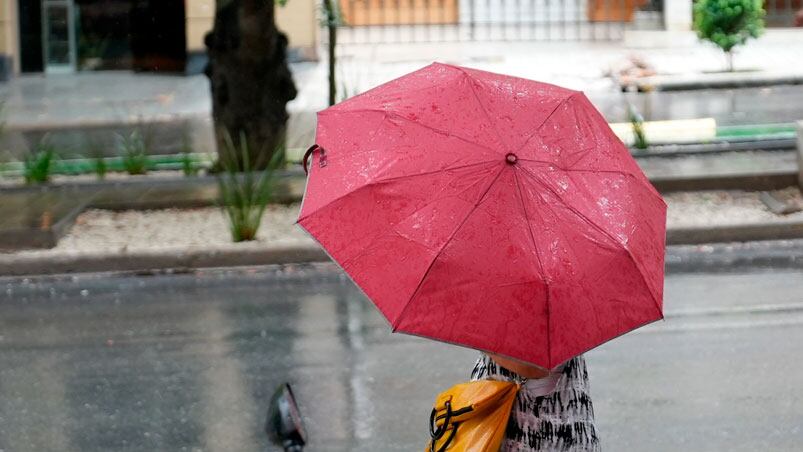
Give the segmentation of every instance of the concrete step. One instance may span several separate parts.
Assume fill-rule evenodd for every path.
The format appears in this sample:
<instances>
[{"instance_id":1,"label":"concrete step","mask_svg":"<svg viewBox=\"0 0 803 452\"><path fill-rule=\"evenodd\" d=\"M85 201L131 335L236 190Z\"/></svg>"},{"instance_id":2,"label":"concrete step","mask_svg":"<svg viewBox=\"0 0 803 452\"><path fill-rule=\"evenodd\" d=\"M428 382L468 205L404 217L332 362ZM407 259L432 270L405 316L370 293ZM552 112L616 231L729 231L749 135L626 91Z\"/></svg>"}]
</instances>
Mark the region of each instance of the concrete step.
<instances>
[{"instance_id":1,"label":"concrete step","mask_svg":"<svg viewBox=\"0 0 803 452\"><path fill-rule=\"evenodd\" d=\"M730 152L705 155L700 155L665 157L637 157L636 160L658 190L664 192L726 189L751 190L771 190L797 185L798 165L795 150L780 151Z\"/></svg>"}]
</instances>

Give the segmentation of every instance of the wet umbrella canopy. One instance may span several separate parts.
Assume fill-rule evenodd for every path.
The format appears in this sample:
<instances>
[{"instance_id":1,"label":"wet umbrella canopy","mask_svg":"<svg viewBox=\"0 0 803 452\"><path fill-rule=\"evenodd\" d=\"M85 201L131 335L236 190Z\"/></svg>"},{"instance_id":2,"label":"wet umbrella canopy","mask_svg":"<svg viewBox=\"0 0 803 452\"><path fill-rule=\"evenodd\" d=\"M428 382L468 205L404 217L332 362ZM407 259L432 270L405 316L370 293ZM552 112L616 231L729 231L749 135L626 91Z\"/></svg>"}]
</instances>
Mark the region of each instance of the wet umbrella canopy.
<instances>
[{"instance_id":1,"label":"wet umbrella canopy","mask_svg":"<svg viewBox=\"0 0 803 452\"><path fill-rule=\"evenodd\" d=\"M584 94L544 83L442 64L433 64L318 113L317 148L311 155L307 188L298 221L372 300L397 331L497 353L548 368L662 316L663 268L666 205Z\"/></svg>"}]
</instances>

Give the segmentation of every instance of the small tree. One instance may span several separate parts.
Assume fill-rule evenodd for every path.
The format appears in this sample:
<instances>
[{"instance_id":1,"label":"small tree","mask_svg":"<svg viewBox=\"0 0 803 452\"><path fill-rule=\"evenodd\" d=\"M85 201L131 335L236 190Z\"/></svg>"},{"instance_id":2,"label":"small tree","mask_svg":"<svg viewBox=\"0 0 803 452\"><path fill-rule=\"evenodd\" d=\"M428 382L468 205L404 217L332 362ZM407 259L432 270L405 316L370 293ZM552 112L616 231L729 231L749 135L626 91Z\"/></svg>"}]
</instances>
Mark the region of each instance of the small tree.
<instances>
[{"instance_id":1,"label":"small tree","mask_svg":"<svg viewBox=\"0 0 803 452\"><path fill-rule=\"evenodd\" d=\"M332 0L323 0L324 22L328 31L328 42L327 46L328 54L328 70L329 92L328 102L330 107L335 104L337 94L335 74L336 64L337 28L341 23L339 8L334 4Z\"/></svg>"},{"instance_id":2,"label":"small tree","mask_svg":"<svg viewBox=\"0 0 803 452\"><path fill-rule=\"evenodd\" d=\"M757 38L764 32L764 18L763 0L697 0L694 5L694 26L699 38L710 41L722 49L725 53L727 58L729 71L733 71L733 49L738 45L742 45L750 38Z\"/></svg>"}]
</instances>

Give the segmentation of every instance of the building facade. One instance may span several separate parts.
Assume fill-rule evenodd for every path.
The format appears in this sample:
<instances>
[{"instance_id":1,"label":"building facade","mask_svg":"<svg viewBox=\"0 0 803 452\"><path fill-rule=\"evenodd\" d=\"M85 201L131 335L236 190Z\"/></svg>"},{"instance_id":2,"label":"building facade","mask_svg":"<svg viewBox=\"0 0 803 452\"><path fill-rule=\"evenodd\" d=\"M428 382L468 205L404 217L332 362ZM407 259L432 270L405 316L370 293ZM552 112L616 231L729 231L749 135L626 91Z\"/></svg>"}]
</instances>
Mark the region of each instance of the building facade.
<instances>
[{"instance_id":1,"label":"building facade","mask_svg":"<svg viewBox=\"0 0 803 452\"><path fill-rule=\"evenodd\" d=\"M200 73L206 63L204 37L213 24L216 0L0 0L0 81L21 73L69 73L78 71L119 69L181 73ZM376 44L386 42L415 42L421 40L554 39L622 39L622 29L685 31L692 29L692 0L335 0L342 16L344 30L338 42L345 44ZM316 58L320 29L319 10L322 0L288 0L285 6L276 9L277 25L288 35L291 60L308 60ZM790 27L803 20L803 0L766 0L768 26Z\"/></svg>"},{"instance_id":2,"label":"building facade","mask_svg":"<svg viewBox=\"0 0 803 452\"><path fill-rule=\"evenodd\" d=\"M141 71L174 72L200 72L205 64L204 36L212 28L215 10L215 0L0 0L0 77L5 79L18 73L67 73L85 70L106 70L125 69ZM291 0L283 7L277 7L277 21L279 28L288 34L293 59L314 59L316 52L318 25L314 0Z\"/></svg>"}]
</instances>

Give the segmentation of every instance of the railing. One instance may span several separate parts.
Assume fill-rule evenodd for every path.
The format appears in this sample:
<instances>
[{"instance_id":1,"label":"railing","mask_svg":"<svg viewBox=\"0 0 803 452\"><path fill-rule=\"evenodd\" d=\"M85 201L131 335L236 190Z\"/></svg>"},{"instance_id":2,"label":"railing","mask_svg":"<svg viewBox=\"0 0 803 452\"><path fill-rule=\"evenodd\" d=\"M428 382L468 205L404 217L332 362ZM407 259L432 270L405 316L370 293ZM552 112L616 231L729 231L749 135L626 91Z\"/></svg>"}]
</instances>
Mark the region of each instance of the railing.
<instances>
[{"instance_id":1,"label":"railing","mask_svg":"<svg viewBox=\"0 0 803 452\"><path fill-rule=\"evenodd\" d=\"M768 27L791 27L795 26L795 14L803 8L803 0L765 0L766 18L766 23Z\"/></svg>"},{"instance_id":2,"label":"railing","mask_svg":"<svg viewBox=\"0 0 803 452\"><path fill-rule=\"evenodd\" d=\"M621 38L626 28L659 29L663 26L662 16L663 2L654 0L339 0L340 15L342 23L338 41L346 44L420 42L484 41L526 41L613 40Z\"/></svg>"}]
</instances>

